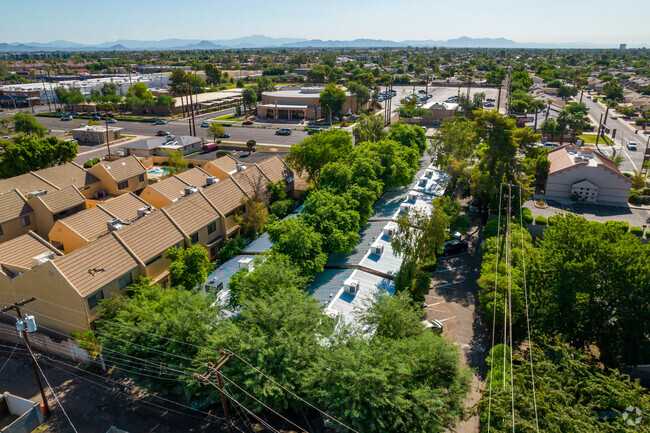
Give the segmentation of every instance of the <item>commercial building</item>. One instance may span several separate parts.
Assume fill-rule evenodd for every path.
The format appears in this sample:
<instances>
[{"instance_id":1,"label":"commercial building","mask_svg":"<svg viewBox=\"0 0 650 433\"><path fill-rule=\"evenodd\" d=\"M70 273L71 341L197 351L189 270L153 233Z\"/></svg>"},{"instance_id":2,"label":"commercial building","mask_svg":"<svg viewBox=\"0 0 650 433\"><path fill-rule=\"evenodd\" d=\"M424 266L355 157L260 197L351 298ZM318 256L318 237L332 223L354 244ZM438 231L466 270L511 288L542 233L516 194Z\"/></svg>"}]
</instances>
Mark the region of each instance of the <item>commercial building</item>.
<instances>
[{"instance_id":1,"label":"commercial building","mask_svg":"<svg viewBox=\"0 0 650 433\"><path fill-rule=\"evenodd\" d=\"M262 118L270 118L278 120L316 120L324 117L327 112L321 105L319 99L320 95L324 88L320 87L303 87L299 88L285 88L275 91L262 93L262 100L257 107L257 115ZM346 100L341 111L345 114L349 112L357 113L359 108L355 97L348 90L344 89L346 94Z\"/></svg>"},{"instance_id":2,"label":"commercial building","mask_svg":"<svg viewBox=\"0 0 650 433\"><path fill-rule=\"evenodd\" d=\"M154 156L168 156L168 152L171 152L180 149L184 155L201 150L201 145L205 142L204 138L189 136L168 136L166 137L157 137L145 139L122 145L121 148L125 153L126 156L133 155L143 158Z\"/></svg>"},{"instance_id":3,"label":"commercial building","mask_svg":"<svg viewBox=\"0 0 650 433\"><path fill-rule=\"evenodd\" d=\"M566 145L552 150L547 154L550 162L550 167L545 190L546 198L571 199L595 203L618 205L626 205L629 197L632 181L621 173L614 163L608 158L589 148L581 148L574 145Z\"/></svg>"},{"instance_id":4,"label":"commercial building","mask_svg":"<svg viewBox=\"0 0 650 433\"><path fill-rule=\"evenodd\" d=\"M111 141L116 140L123 128L113 127L109 127L98 125L91 125L89 126L84 126L77 128L71 130L73 139L77 140L80 144L93 145L106 144L107 138Z\"/></svg>"}]
</instances>

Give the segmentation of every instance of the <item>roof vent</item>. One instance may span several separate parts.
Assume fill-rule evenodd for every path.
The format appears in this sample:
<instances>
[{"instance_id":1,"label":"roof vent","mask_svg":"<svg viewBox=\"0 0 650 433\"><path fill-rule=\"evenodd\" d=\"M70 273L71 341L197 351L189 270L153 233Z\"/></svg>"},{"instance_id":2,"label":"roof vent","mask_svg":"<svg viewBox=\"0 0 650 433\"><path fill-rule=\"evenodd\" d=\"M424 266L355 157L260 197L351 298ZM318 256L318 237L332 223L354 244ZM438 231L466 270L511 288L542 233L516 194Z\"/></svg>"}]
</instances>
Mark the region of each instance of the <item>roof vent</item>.
<instances>
[{"instance_id":1,"label":"roof vent","mask_svg":"<svg viewBox=\"0 0 650 433\"><path fill-rule=\"evenodd\" d=\"M371 245L371 253L375 255L380 256L382 255L384 250L384 246L383 244L375 243Z\"/></svg>"},{"instance_id":2,"label":"roof vent","mask_svg":"<svg viewBox=\"0 0 650 433\"><path fill-rule=\"evenodd\" d=\"M214 176L210 176L206 178L206 185L211 185L215 184L220 180L216 177Z\"/></svg>"},{"instance_id":3,"label":"roof vent","mask_svg":"<svg viewBox=\"0 0 650 433\"><path fill-rule=\"evenodd\" d=\"M107 227L109 231L114 231L119 230L123 228L121 221L117 218L110 219L112 220L107 221Z\"/></svg>"},{"instance_id":4,"label":"roof vent","mask_svg":"<svg viewBox=\"0 0 650 433\"><path fill-rule=\"evenodd\" d=\"M253 259L251 258L243 258L238 260L238 267L240 270L246 268L251 271L253 267Z\"/></svg>"},{"instance_id":5,"label":"roof vent","mask_svg":"<svg viewBox=\"0 0 650 433\"><path fill-rule=\"evenodd\" d=\"M49 251L35 256L32 258L34 266L37 266L54 259L55 255L53 251Z\"/></svg>"},{"instance_id":6,"label":"roof vent","mask_svg":"<svg viewBox=\"0 0 650 433\"><path fill-rule=\"evenodd\" d=\"M47 191L45 190L40 189L28 193L27 198L29 199L33 197L42 196L47 194Z\"/></svg>"},{"instance_id":7,"label":"roof vent","mask_svg":"<svg viewBox=\"0 0 650 433\"><path fill-rule=\"evenodd\" d=\"M404 213L408 213L412 206L412 205L408 203L404 203L400 204L400 211Z\"/></svg>"},{"instance_id":8,"label":"roof vent","mask_svg":"<svg viewBox=\"0 0 650 433\"><path fill-rule=\"evenodd\" d=\"M344 282L344 291L349 294L356 295L359 289L359 281L350 279Z\"/></svg>"},{"instance_id":9,"label":"roof vent","mask_svg":"<svg viewBox=\"0 0 650 433\"><path fill-rule=\"evenodd\" d=\"M150 206L146 206L137 209L137 213L138 217L143 217L147 215L151 214L151 208Z\"/></svg>"},{"instance_id":10,"label":"roof vent","mask_svg":"<svg viewBox=\"0 0 650 433\"><path fill-rule=\"evenodd\" d=\"M412 191L408 193L408 200L414 202L419 198L420 194L414 191Z\"/></svg>"},{"instance_id":11,"label":"roof vent","mask_svg":"<svg viewBox=\"0 0 650 433\"><path fill-rule=\"evenodd\" d=\"M392 224L387 224L383 229L383 235L384 235L390 238L391 237L394 235L395 231L395 226Z\"/></svg>"},{"instance_id":12,"label":"roof vent","mask_svg":"<svg viewBox=\"0 0 650 433\"><path fill-rule=\"evenodd\" d=\"M186 186L183 191L184 196L187 196L193 193L194 193L198 192L198 188L194 186Z\"/></svg>"},{"instance_id":13,"label":"roof vent","mask_svg":"<svg viewBox=\"0 0 650 433\"><path fill-rule=\"evenodd\" d=\"M246 169L247 167L242 163L240 162L236 164L237 170L238 172Z\"/></svg>"}]
</instances>

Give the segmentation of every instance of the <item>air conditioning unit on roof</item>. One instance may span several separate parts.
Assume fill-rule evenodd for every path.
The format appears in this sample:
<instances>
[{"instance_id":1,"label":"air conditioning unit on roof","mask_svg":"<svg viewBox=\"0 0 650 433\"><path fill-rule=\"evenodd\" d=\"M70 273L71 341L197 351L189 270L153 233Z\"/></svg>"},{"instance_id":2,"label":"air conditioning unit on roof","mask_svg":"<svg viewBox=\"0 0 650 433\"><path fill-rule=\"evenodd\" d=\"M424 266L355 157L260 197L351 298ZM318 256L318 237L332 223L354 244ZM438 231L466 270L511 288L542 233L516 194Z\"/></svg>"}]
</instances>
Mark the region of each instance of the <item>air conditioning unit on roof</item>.
<instances>
[{"instance_id":1,"label":"air conditioning unit on roof","mask_svg":"<svg viewBox=\"0 0 650 433\"><path fill-rule=\"evenodd\" d=\"M109 232L119 230L123 227L120 220L118 218L114 218L108 221L107 220L107 225Z\"/></svg>"},{"instance_id":2,"label":"air conditioning unit on roof","mask_svg":"<svg viewBox=\"0 0 650 433\"><path fill-rule=\"evenodd\" d=\"M236 164L237 170L238 172L246 169L247 168L242 162Z\"/></svg>"},{"instance_id":3,"label":"air conditioning unit on roof","mask_svg":"<svg viewBox=\"0 0 650 433\"><path fill-rule=\"evenodd\" d=\"M150 206L146 206L137 209L137 216L140 217L142 217L151 214L151 208Z\"/></svg>"},{"instance_id":4,"label":"air conditioning unit on roof","mask_svg":"<svg viewBox=\"0 0 650 433\"><path fill-rule=\"evenodd\" d=\"M394 235L395 231L395 226L392 224L387 224L383 229L383 235L384 235L390 238L391 237Z\"/></svg>"},{"instance_id":5,"label":"air conditioning unit on roof","mask_svg":"<svg viewBox=\"0 0 650 433\"><path fill-rule=\"evenodd\" d=\"M197 188L194 186L186 186L183 191L183 194L186 196L190 195L190 194L198 192L198 188Z\"/></svg>"},{"instance_id":6,"label":"air conditioning unit on roof","mask_svg":"<svg viewBox=\"0 0 650 433\"><path fill-rule=\"evenodd\" d=\"M412 205L408 203L404 203L400 204L400 211L406 213L407 211L408 213L412 206Z\"/></svg>"},{"instance_id":7,"label":"air conditioning unit on roof","mask_svg":"<svg viewBox=\"0 0 650 433\"><path fill-rule=\"evenodd\" d=\"M359 281L350 279L344 282L344 291L349 294L356 295L359 289Z\"/></svg>"},{"instance_id":8,"label":"air conditioning unit on roof","mask_svg":"<svg viewBox=\"0 0 650 433\"><path fill-rule=\"evenodd\" d=\"M219 180L217 177L213 176L210 176L206 178L206 185L211 185L215 184L220 181Z\"/></svg>"},{"instance_id":9,"label":"air conditioning unit on roof","mask_svg":"<svg viewBox=\"0 0 650 433\"><path fill-rule=\"evenodd\" d=\"M428 181L428 178L426 177L422 177L419 179L418 186L426 186Z\"/></svg>"},{"instance_id":10,"label":"air conditioning unit on roof","mask_svg":"<svg viewBox=\"0 0 650 433\"><path fill-rule=\"evenodd\" d=\"M33 197L42 196L47 194L47 191L45 190L40 189L28 193L27 196L28 200L29 199Z\"/></svg>"},{"instance_id":11,"label":"air conditioning unit on roof","mask_svg":"<svg viewBox=\"0 0 650 433\"><path fill-rule=\"evenodd\" d=\"M33 262L34 266L37 266L46 262L54 259L55 255L53 251L50 251L43 253L33 257Z\"/></svg>"},{"instance_id":12,"label":"air conditioning unit on roof","mask_svg":"<svg viewBox=\"0 0 650 433\"><path fill-rule=\"evenodd\" d=\"M383 244L375 243L371 245L371 253L376 255L380 256L382 255L384 250L384 246Z\"/></svg>"},{"instance_id":13,"label":"air conditioning unit on roof","mask_svg":"<svg viewBox=\"0 0 650 433\"><path fill-rule=\"evenodd\" d=\"M248 270L252 270L253 268L253 258L243 258L238 260L238 268L241 269L247 268Z\"/></svg>"},{"instance_id":14,"label":"air conditioning unit on roof","mask_svg":"<svg viewBox=\"0 0 650 433\"><path fill-rule=\"evenodd\" d=\"M414 202L418 199L420 195L419 193L414 191L410 191L408 194L408 200Z\"/></svg>"},{"instance_id":15,"label":"air conditioning unit on roof","mask_svg":"<svg viewBox=\"0 0 650 433\"><path fill-rule=\"evenodd\" d=\"M425 177L430 178L434 177L433 176L434 171L431 169L426 169L425 172Z\"/></svg>"}]
</instances>

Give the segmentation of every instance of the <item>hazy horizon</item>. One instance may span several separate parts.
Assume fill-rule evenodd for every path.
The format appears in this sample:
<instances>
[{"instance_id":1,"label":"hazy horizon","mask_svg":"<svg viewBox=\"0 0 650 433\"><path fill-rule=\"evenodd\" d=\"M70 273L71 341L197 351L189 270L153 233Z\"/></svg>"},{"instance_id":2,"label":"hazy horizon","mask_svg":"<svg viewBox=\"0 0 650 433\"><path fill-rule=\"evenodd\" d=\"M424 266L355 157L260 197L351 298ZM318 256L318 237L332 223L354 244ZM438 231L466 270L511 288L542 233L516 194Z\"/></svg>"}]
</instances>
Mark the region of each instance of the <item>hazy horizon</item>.
<instances>
[{"instance_id":1,"label":"hazy horizon","mask_svg":"<svg viewBox=\"0 0 650 433\"><path fill-rule=\"evenodd\" d=\"M48 42L62 40L90 45L123 39L139 40L186 39L206 40L231 39L253 35L262 35L278 38L295 38L333 40L378 39L397 41L412 40L447 40L464 36L474 38L503 38L522 43L582 43L608 45L649 45L650 37L644 18L650 10L650 3L646 0L628 0L624 7L614 8L603 0L549 0L531 7L514 0L494 0L488 4L478 0L466 0L461 11L455 3L438 0L414 0L398 6L386 0L348 2L340 0L333 0L325 6L321 3L309 4L290 0L278 5L252 0L244 6L230 2L209 2L205 0L188 0L181 5L169 0L139 0L135 9L132 1L116 0L108 4L77 3L70 0L51 1L35 0L31 2L11 2L3 6L3 13L6 18L0 28L0 41L8 43ZM28 17L29 25L19 17Z\"/></svg>"}]
</instances>

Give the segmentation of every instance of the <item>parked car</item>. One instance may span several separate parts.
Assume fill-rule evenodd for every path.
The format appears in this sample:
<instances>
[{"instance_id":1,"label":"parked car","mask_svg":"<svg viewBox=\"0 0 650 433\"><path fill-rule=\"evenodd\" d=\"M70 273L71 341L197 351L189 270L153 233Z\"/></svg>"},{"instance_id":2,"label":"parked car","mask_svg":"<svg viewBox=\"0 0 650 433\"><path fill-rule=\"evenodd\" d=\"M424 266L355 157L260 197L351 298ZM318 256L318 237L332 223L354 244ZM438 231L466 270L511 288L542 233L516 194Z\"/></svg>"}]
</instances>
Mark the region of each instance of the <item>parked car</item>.
<instances>
[{"instance_id":1,"label":"parked car","mask_svg":"<svg viewBox=\"0 0 650 433\"><path fill-rule=\"evenodd\" d=\"M207 153L218 150L219 149L219 145L214 143L210 143L202 145L202 153Z\"/></svg>"},{"instance_id":2,"label":"parked car","mask_svg":"<svg viewBox=\"0 0 650 433\"><path fill-rule=\"evenodd\" d=\"M62 121L68 121L73 120L73 117L68 115L69 116L63 116L59 119Z\"/></svg>"},{"instance_id":3,"label":"parked car","mask_svg":"<svg viewBox=\"0 0 650 433\"><path fill-rule=\"evenodd\" d=\"M443 323L438 320L434 319L430 319L428 320L424 320L421 322L425 327L426 328L432 331L437 334L441 334L443 332L444 328Z\"/></svg>"},{"instance_id":4,"label":"parked car","mask_svg":"<svg viewBox=\"0 0 650 433\"><path fill-rule=\"evenodd\" d=\"M318 133L322 131L320 128L315 128L311 129L308 129L307 131L308 135L312 135Z\"/></svg>"},{"instance_id":5,"label":"parked car","mask_svg":"<svg viewBox=\"0 0 650 433\"><path fill-rule=\"evenodd\" d=\"M90 118L95 121L100 121L101 119L101 117L96 115L94 115Z\"/></svg>"},{"instance_id":6,"label":"parked car","mask_svg":"<svg viewBox=\"0 0 650 433\"><path fill-rule=\"evenodd\" d=\"M164 130L161 130L157 131L156 135L159 136L168 136L171 134L168 131Z\"/></svg>"},{"instance_id":7,"label":"parked car","mask_svg":"<svg viewBox=\"0 0 650 433\"><path fill-rule=\"evenodd\" d=\"M585 95L587 99L591 99L592 97L592 96L588 94L589 95Z\"/></svg>"},{"instance_id":8,"label":"parked car","mask_svg":"<svg viewBox=\"0 0 650 433\"><path fill-rule=\"evenodd\" d=\"M637 143L633 141L628 141L627 146L628 149L632 151L636 151L637 149Z\"/></svg>"},{"instance_id":9,"label":"parked car","mask_svg":"<svg viewBox=\"0 0 650 433\"><path fill-rule=\"evenodd\" d=\"M211 124L211 122L206 121L202 123L201 126L202 127L209 127Z\"/></svg>"},{"instance_id":10,"label":"parked car","mask_svg":"<svg viewBox=\"0 0 650 433\"><path fill-rule=\"evenodd\" d=\"M113 124L118 123L116 122L118 121L113 118L109 118L108 121L109 124Z\"/></svg>"},{"instance_id":11,"label":"parked car","mask_svg":"<svg viewBox=\"0 0 650 433\"><path fill-rule=\"evenodd\" d=\"M225 132L222 136L216 137L219 138L230 138L231 135L230 134L226 132L226 134Z\"/></svg>"},{"instance_id":12,"label":"parked car","mask_svg":"<svg viewBox=\"0 0 650 433\"><path fill-rule=\"evenodd\" d=\"M70 116L75 116L79 114L75 111L72 111L68 113Z\"/></svg>"},{"instance_id":13,"label":"parked car","mask_svg":"<svg viewBox=\"0 0 650 433\"><path fill-rule=\"evenodd\" d=\"M163 125L168 123L165 120L159 119L155 121L155 125Z\"/></svg>"},{"instance_id":14,"label":"parked car","mask_svg":"<svg viewBox=\"0 0 650 433\"><path fill-rule=\"evenodd\" d=\"M496 105L490 102L485 102L484 105L486 107L493 107Z\"/></svg>"},{"instance_id":15,"label":"parked car","mask_svg":"<svg viewBox=\"0 0 650 433\"><path fill-rule=\"evenodd\" d=\"M469 247L467 242L462 240L452 240L445 242L442 254L442 256L448 256L462 253L467 252Z\"/></svg>"},{"instance_id":16,"label":"parked car","mask_svg":"<svg viewBox=\"0 0 650 433\"><path fill-rule=\"evenodd\" d=\"M277 130L276 130L275 134L278 135L291 135L292 131L290 128L282 128Z\"/></svg>"},{"instance_id":17,"label":"parked car","mask_svg":"<svg viewBox=\"0 0 650 433\"><path fill-rule=\"evenodd\" d=\"M251 120L247 120L242 123L244 125L252 125L255 123Z\"/></svg>"},{"instance_id":18,"label":"parked car","mask_svg":"<svg viewBox=\"0 0 650 433\"><path fill-rule=\"evenodd\" d=\"M110 118L115 117L114 113L109 112L108 114L107 112L107 116Z\"/></svg>"},{"instance_id":19,"label":"parked car","mask_svg":"<svg viewBox=\"0 0 650 433\"><path fill-rule=\"evenodd\" d=\"M423 94L427 93L426 92L425 90L419 90L418 93Z\"/></svg>"},{"instance_id":20,"label":"parked car","mask_svg":"<svg viewBox=\"0 0 650 433\"><path fill-rule=\"evenodd\" d=\"M479 201L475 201L477 200L470 202L469 207L469 212L472 213L476 214L479 213L480 209L480 205Z\"/></svg>"},{"instance_id":21,"label":"parked car","mask_svg":"<svg viewBox=\"0 0 650 433\"><path fill-rule=\"evenodd\" d=\"M611 117L611 119L616 119L619 117L615 114L612 114Z\"/></svg>"}]
</instances>

